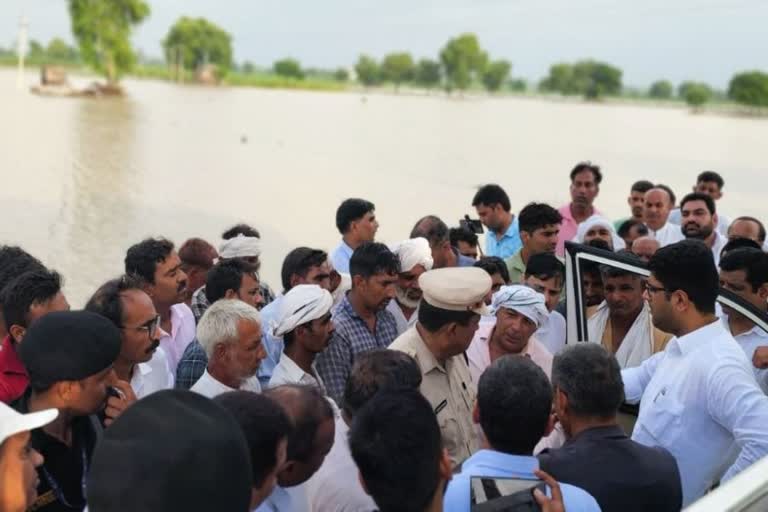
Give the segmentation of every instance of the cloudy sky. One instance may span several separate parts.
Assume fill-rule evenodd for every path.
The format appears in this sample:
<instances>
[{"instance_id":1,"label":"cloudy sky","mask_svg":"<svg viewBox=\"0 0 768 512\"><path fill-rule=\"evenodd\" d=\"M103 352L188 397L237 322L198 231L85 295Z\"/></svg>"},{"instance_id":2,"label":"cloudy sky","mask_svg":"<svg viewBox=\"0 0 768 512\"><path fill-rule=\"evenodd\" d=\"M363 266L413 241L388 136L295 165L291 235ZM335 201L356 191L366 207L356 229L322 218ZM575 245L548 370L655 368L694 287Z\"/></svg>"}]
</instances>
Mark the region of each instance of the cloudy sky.
<instances>
[{"instance_id":1,"label":"cloudy sky","mask_svg":"<svg viewBox=\"0 0 768 512\"><path fill-rule=\"evenodd\" d=\"M607 61L624 69L624 84L644 86L661 77L677 82L686 79L702 80L724 88L734 72L747 69L768 69L768 0L645 0L641 2L614 0L151 0L152 16L135 32L135 45L149 55L161 55L160 42L171 24L182 15L207 17L230 32L234 36L235 58L266 66L278 58L291 55L311 67L336 67L353 63L361 51L379 57L392 50L407 50L418 56L435 56L448 38L463 32L475 32L492 57L509 59L513 64L513 76L539 80L552 63L590 57ZM29 20L31 37L43 41L59 35L71 40L66 0L0 0L0 44L8 46L16 37L19 16L24 13Z\"/></svg>"}]
</instances>

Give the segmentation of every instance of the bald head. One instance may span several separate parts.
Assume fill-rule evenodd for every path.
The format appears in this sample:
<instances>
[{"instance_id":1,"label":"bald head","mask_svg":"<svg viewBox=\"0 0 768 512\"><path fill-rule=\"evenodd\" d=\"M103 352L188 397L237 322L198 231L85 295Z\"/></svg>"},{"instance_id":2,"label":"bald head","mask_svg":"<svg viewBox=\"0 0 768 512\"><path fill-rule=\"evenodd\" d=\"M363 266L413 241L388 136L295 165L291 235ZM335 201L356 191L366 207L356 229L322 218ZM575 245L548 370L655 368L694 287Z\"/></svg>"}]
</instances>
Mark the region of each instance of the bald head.
<instances>
[{"instance_id":1,"label":"bald head","mask_svg":"<svg viewBox=\"0 0 768 512\"><path fill-rule=\"evenodd\" d=\"M635 240L632 245L631 252L647 263L660 247L660 243L655 238L648 236L644 236Z\"/></svg>"},{"instance_id":2,"label":"bald head","mask_svg":"<svg viewBox=\"0 0 768 512\"><path fill-rule=\"evenodd\" d=\"M426 238L432 251L433 263L433 268L441 268L449 266L452 253L450 245L449 231L448 226L438 217L431 214L420 219L413 228L410 235L410 239L421 237Z\"/></svg>"},{"instance_id":3,"label":"bald head","mask_svg":"<svg viewBox=\"0 0 768 512\"><path fill-rule=\"evenodd\" d=\"M667 190L660 188L653 188L646 192L645 196L644 211L644 222L650 229L655 230L661 229L666 223L670 212L673 206L673 199Z\"/></svg>"}]
</instances>

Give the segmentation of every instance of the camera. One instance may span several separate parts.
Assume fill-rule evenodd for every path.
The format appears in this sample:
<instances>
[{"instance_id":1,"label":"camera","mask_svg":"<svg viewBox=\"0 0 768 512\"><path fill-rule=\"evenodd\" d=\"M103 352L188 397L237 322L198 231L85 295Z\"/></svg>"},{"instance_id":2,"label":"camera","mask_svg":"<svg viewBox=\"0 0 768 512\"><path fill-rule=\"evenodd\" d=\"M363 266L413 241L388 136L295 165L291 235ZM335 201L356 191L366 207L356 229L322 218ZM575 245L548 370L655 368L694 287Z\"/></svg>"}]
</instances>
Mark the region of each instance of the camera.
<instances>
[{"instance_id":1,"label":"camera","mask_svg":"<svg viewBox=\"0 0 768 512\"><path fill-rule=\"evenodd\" d=\"M484 234L483 225L479 219L470 219L469 215L465 215L463 219L459 220L459 226L463 229L476 234Z\"/></svg>"}]
</instances>

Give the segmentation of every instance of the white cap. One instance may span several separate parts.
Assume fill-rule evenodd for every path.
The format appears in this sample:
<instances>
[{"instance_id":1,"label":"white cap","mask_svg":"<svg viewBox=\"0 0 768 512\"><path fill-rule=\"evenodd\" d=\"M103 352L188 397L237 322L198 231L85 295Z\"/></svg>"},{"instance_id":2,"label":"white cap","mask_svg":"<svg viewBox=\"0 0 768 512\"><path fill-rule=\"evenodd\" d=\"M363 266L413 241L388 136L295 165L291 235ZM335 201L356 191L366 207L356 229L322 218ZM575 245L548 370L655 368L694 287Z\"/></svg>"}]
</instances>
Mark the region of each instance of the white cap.
<instances>
[{"instance_id":1,"label":"white cap","mask_svg":"<svg viewBox=\"0 0 768 512\"><path fill-rule=\"evenodd\" d=\"M37 412L25 414L19 413L4 403L0 403L0 443L2 443L8 438L21 432L28 431L44 426L54 420L58 415L59 411L56 409L49 409Z\"/></svg>"}]
</instances>

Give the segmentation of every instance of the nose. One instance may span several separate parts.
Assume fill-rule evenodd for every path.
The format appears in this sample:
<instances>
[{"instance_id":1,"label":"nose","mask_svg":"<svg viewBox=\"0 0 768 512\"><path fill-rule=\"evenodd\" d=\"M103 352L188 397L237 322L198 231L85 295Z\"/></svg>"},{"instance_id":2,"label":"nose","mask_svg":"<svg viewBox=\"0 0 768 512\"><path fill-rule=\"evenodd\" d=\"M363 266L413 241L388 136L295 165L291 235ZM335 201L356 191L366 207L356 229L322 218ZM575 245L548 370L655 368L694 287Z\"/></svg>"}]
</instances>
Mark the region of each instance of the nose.
<instances>
[{"instance_id":1,"label":"nose","mask_svg":"<svg viewBox=\"0 0 768 512\"><path fill-rule=\"evenodd\" d=\"M37 449L32 448L32 462L34 467L36 468L40 466L44 463L44 458L42 454L36 450Z\"/></svg>"},{"instance_id":2,"label":"nose","mask_svg":"<svg viewBox=\"0 0 768 512\"><path fill-rule=\"evenodd\" d=\"M650 295L647 288L644 287L643 289L642 296L644 300L649 301L650 301Z\"/></svg>"},{"instance_id":3,"label":"nose","mask_svg":"<svg viewBox=\"0 0 768 512\"><path fill-rule=\"evenodd\" d=\"M260 291L255 294L254 299L254 305L258 307L258 306L263 304L264 302L264 298Z\"/></svg>"}]
</instances>

